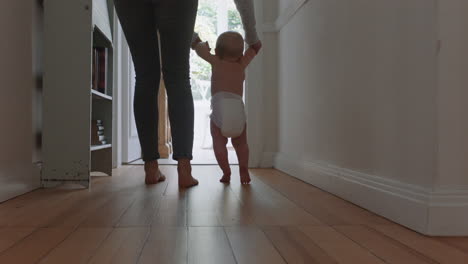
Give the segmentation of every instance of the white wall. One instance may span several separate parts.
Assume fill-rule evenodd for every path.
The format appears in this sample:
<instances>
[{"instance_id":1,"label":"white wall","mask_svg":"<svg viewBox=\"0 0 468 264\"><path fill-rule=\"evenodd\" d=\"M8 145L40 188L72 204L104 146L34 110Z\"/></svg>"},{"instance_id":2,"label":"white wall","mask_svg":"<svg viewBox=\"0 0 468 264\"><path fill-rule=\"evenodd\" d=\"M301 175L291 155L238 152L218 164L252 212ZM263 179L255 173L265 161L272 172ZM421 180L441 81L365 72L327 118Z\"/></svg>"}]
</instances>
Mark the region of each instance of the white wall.
<instances>
[{"instance_id":1,"label":"white wall","mask_svg":"<svg viewBox=\"0 0 468 264\"><path fill-rule=\"evenodd\" d=\"M280 10L284 10L288 8L288 7L291 3L292 2L297 0L278 0L278 9Z\"/></svg>"},{"instance_id":2,"label":"white wall","mask_svg":"<svg viewBox=\"0 0 468 264\"><path fill-rule=\"evenodd\" d=\"M261 127L262 131L262 147L260 151L263 153L260 163L256 166L265 167L273 167L273 153L278 152L278 137L277 133L278 129L277 125L278 115L277 111L278 99L278 62L277 64L278 56L278 48L277 46L278 32L264 32L262 41L263 47L261 51L263 63L261 79L263 79L262 99L263 98ZM258 23L258 30L261 31L264 26L262 25L273 24L278 16L278 4L277 0L263 0L263 17L262 22Z\"/></svg>"},{"instance_id":3,"label":"white wall","mask_svg":"<svg viewBox=\"0 0 468 264\"><path fill-rule=\"evenodd\" d=\"M459 189L468 190L468 19L466 15L468 11L468 1L462 0L449 0L439 2L439 34L441 41L441 50L439 58L438 92L439 96L438 100L439 114L439 172L436 178L435 186L439 189Z\"/></svg>"},{"instance_id":4,"label":"white wall","mask_svg":"<svg viewBox=\"0 0 468 264\"><path fill-rule=\"evenodd\" d=\"M423 233L434 234L468 234L468 228L458 225L468 221L468 214L458 216L458 220L447 221L448 216L468 203L467 173L468 166L464 160L468 151L468 125L466 121L467 74L462 71L467 69L468 44L466 19L467 3L463 0L450 0L438 6L436 0L353 0L309 0L280 31L278 39L279 117L278 130L279 152L275 162L275 166L317 186ZM437 186L444 186L452 191L454 187L460 189L456 198L453 192L433 193ZM439 31L443 40L440 65L437 58ZM289 9L288 5L283 3L283 8Z\"/></svg>"},{"instance_id":5,"label":"white wall","mask_svg":"<svg viewBox=\"0 0 468 264\"><path fill-rule=\"evenodd\" d=\"M262 0L263 15L263 19L262 20L264 24L267 23L274 22L277 18L278 16L279 2L284 0ZM260 31L262 25L260 22L259 25L259 29Z\"/></svg>"},{"instance_id":6,"label":"white wall","mask_svg":"<svg viewBox=\"0 0 468 264\"><path fill-rule=\"evenodd\" d=\"M468 234L468 144L468 54L468 19L466 15L468 11L468 2L464 0L448 0L438 2L438 33L440 41L440 53L438 59L438 99L437 103L438 111L438 172L434 180L433 193L434 201L429 212L429 232L434 233L450 234L452 230L464 230L464 235Z\"/></svg>"},{"instance_id":7,"label":"white wall","mask_svg":"<svg viewBox=\"0 0 468 264\"><path fill-rule=\"evenodd\" d=\"M249 159L249 167L272 167L273 161L273 155L276 150L276 115L272 111L276 110L277 82L271 80L272 73L276 72L276 64L271 63L276 60L277 52L276 43L270 43L272 40L276 42L276 33L264 31L264 24L276 17L277 4L277 0L254 0L258 35L263 44L263 48L246 70L246 92L247 132L250 152Z\"/></svg>"},{"instance_id":8,"label":"white wall","mask_svg":"<svg viewBox=\"0 0 468 264\"><path fill-rule=\"evenodd\" d=\"M33 32L32 28L34 1L21 1L9 0L0 2L0 31L2 35L2 41L0 41L0 85L1 89L0 104L0 120L1 124L0 135L0 202L38 187L39 183L39 174L37 168L32 164L33 160L34 139L33 130L33 111L32 107L34 83L33 70Z\"/></svg>"},{"instance_id":9,"label":"white wall","mask_svg":"<svg viewBox=\"0 0 468 264\"><path fill-rule=\"evenodd\" d=\"M377 1L372 4L365 0L350 1L309 1L280 33L280 52L280 152L310 161L328 163L341 167L392 178L403 182L430 187L434 176L436 148L435 136L435 49L434 4L429 1Z\"/></svg>"}]
</instances>

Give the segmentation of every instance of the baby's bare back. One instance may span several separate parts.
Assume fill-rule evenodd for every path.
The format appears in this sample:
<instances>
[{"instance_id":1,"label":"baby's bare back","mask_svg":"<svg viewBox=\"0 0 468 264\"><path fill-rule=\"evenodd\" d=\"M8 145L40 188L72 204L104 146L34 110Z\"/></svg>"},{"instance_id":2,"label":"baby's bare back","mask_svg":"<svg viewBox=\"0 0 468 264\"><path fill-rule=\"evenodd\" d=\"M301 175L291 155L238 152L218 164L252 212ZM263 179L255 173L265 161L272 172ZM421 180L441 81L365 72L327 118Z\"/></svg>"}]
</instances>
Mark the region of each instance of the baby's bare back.
<instances>
[{"instance_id":1,"label":"baby's bare back","mask_svg":"<svg viewBox=\"0 0 468 264\"><path fill-rule=\"evenodd\" d=\"M223 91L233 93L243 97L243 92L245 76L245 70L243 66L239 63L233 62L229 62L221 60L213 66L212 75L212 85L211 89L213 94Z\"/></svg>"}]
</instances>

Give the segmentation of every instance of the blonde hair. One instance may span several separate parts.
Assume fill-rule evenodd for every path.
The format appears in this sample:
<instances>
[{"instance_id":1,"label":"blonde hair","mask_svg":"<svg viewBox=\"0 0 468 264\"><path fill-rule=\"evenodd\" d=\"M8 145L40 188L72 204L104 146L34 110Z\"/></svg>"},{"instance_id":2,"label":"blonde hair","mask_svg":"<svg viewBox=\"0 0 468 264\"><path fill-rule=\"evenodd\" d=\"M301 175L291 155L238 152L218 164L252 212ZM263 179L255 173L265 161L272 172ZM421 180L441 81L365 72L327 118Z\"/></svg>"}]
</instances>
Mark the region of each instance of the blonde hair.
<instances>
[{"instance_id":1,"label":"blonde hair","mask_svg":"<svg viewBox=\"0 0 468 264\"><path fill-rule=\"evenodd\" d=\"M237 32L232 31L228 31L221 34L218 38L216 44L216 54L222 58L225 57L237 58L243 56L244 46L244 40L241 34Z\"/></svg>"}]
</instances>

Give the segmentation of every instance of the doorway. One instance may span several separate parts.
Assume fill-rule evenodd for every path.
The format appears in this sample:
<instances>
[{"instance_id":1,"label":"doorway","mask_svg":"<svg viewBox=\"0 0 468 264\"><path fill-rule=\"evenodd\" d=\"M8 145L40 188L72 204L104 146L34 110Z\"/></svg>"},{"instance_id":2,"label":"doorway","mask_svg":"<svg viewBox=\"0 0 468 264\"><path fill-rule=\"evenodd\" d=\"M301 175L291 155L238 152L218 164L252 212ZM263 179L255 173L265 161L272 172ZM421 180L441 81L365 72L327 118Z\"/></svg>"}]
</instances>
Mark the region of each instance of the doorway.
<instances>
[{"instance_id":1,"label":"doorway","mask_svg":"<svg viewBox=\"0 0 468 264\"><path fill-rule=\"evenodd\" d=\"M210 130L210 116L211 111L210 107L211 93L210 89L211 67L208 63L198 57L196 53L192 49L190 57L191 69L191 83L195 109L193 160L191 164L204 165L213 165L217 163L212 146ZM241 19L233 0L199 0L199 3L195 31L199 34L203 41L208 41L211 48L215 47L217 36L221 33L229 30L236 31L244 35ZM233 165L238 164L237 157L230 140L228 146L229 162ZM176 164L169 154L169 158L163 158L159 160L160 164ZM160 131L166 129L161 127L169 123L162 120L160 122ZM134 164L143 164L143 161L140 159L129 163ZM132 78L135 72L131 72ZM132 124L135 121L131 120Z\"/></svg>"}]
</instances>

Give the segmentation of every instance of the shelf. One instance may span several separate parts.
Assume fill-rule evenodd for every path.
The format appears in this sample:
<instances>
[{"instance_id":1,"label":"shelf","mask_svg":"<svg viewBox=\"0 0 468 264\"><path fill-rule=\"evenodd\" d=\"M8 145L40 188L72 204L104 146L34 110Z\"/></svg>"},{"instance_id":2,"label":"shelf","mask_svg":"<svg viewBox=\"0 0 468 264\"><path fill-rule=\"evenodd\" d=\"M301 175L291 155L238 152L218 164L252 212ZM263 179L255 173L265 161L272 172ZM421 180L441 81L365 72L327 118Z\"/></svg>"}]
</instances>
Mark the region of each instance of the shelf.
<instances>
[{"instance_id":1,"label":"shelf","mask_svg":"<svg viewBox=\"0 0 468 264\"><path fill-rule=\"evenodd\" d=\"M95 145L91 146L91 151L95 151L105 149L111 148L112 146L111 144L107 144L105 145Z\"/></svg>"},{"instance_id":2,"label":"shelf","mask_svg":"<svg viewBox=\"0 0 468 264\"><path fill-rule=\"evenodd\" d=\"M107 0L93 0L93 7L92 18L94 26L99 29L99 30L106 38L111 44L112 42L112 30L111 26L112 24L110 20L109 11Z\"/></svg>"},{"instance_id":3,"label":"shelf","mask_svg":"<svg viewBox=\"0 0 468 264\"><path fill-rule=\"evenodd\" d=\"M106 47L112 49L113 49L113 43L111 39L97 26L94 27L93 38L93 45L95 46L99 46Z\"/></svg>"},{"instance_id":4,"label":"shelf","mask_svg":"<svg viewBox=\"0 0 468 264\"><path fill-rule=\"evenodd\" d=\"M112 97L110 96L93 89L91 89L93 99L98 99L112 101Z\"/></svg>"},{"instance_id":5,"label":"shelf","mask_svg":"<svg viewBox=\"0 0 468 264\"><path fill-rule=\"evenodd\" d=\"M44 111L44 122L42 138L44 145L48 146L43 152L43 163L41 181L43 186L51 187L63 182L77 182L89 187L90 181L90 171L101 172L112 176L113 138L114 113L113 98L114 82L114 50L112 46L114 22L113 16L114 10L113 0L61 0L59 1L44 1L45 9L44 18L47 25L44 35L44 52L49 55L44 57L44 73L48 77L44 79L44 101L47 101L47 111ZM99 142L92 140L92 120L101 120L105 126L104 134L107 144L103 145ZM93 67L97 56L93 51L95 47L107 49L106 67L102 67L97 72L97 66ZM92 90L94 82L100 75L106 84L99 87L106 89ZM79 150L64 153L63 149ZM104 66L104 61L102 56L100 65ZM79 166L73 166L79 161ZM94 72L95 79L91 78Z\"/></svg>"}]
</instances>

